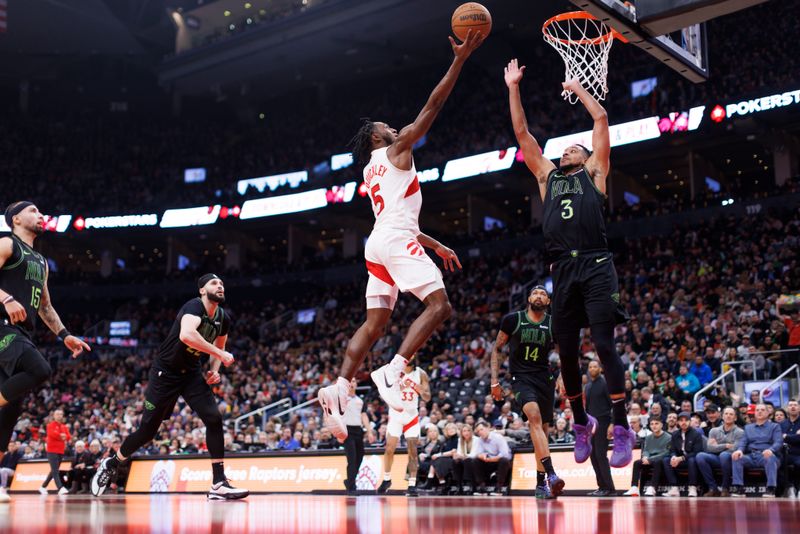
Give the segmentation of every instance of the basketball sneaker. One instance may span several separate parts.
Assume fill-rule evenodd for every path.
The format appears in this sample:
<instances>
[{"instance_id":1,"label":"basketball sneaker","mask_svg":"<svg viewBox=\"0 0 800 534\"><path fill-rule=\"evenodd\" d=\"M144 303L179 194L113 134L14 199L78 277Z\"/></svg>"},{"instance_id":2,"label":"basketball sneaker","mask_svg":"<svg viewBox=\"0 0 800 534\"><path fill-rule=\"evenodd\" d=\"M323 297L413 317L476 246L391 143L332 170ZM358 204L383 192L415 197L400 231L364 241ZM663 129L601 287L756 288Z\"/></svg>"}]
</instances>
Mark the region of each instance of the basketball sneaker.
<instances>
[{"instance_id":1,"label":"basketball sneaker","mask_svg":"<svg viewBox=\"0 0 800 534\"><path fill-rule=\"evenodd\" d=\"M636 442L636 435L634 431L629 428L625 428L620 425L615 425L613 429L613 448L611 457L609 463L611 467L618 468L627 466L632 460L632 452Z\"/></svg>"},{"instance_id":2,"label":"basketball sneaker","mask_svg":"<svg viewBox=\"0 0 800 534\"><path fill-rule=\"evenodd\" d=\"M403 412L404 408L401 400L399 371L394 368L391 363L379 368L371 373L371 378L376 385L380 396L387 404L392 409L398 412Z\"/></svg>"},{"instance_id":3,"label":"basketball sneaker","mask_svg":"<svg viewBox=\"0 0 800 534\"><path fill-rule=\"evenodd\" d=\"M565 481L559 477L555 473L547 476L547 481L550 491L554 498L562 494L565 485Z\"/></svg>"},{"instance_id":4,"label":"basketball sneaker","mask_svg":"<svg viewBox=\"0 0 800 534\"><path fill-rule=\"evenodd\" d=\"M347 401L348 393L342 391L337 382L329 386L321 388L318 393L318 400L324 413L324 424L331 432L334 437L341 443L345 441L348 435L347 428L343 420L343 416L347 405Z\"/></svg>"},{"instance_id":5,"label":"basketball sneaker","mask_svg":"<svg viewBox=\"0 0 800 534\"><path fill-rule=\"evenodd\" d=\"M102 495L110 484L112 480L116 478L117 471L117 467L108 464L113 459L110 457L103 459L98 469L91 481L90 488L92 495L96 497Z\"/></svg>"},{"instance_id":6,"label":"basketball sneaker","mask_svg":"<svg viewBox=\"0 0 800 534\"><path fill-rule=\"evenodd\" d=\"M535 489L535 498L540 499L547 500L551 500L556 498L551 492L549 487L545 484L540 486L537 485Z\"/></svg>"},{"instance_id":7,"label":"basketball sneaker","mask_svg":"<svg viewBox=\"0 0 800 534\"><path fill-rule=\"evenodd\" d=\"M10 496L9 496L5 487L0 487L0 502L6 502L10 501Z\"/></svg>"},{"instance_id":8,"label":"basketball sneaker","mask_svg":"<svg viewBox=\"0 0 800 534\"><path fill-rule=\"evenodd\" d=\"M378 486L377 493L380 494L384 494L388 491L391 486L391 480L383 480L379 487Z\"/></svg>"},{"instance_id":9,"label":"basketball sneaker","mask_svg":"<svg viewBox=\"0 0 800 534\"><path fill-rule=\"evenodd\" d=\"M597 420L592 416L587 414L588 421L586 425L573 424L575 435L574 458L577 463L583 463L590 457L592 449L592 438L597 429Z\"/></svg>"},{"instance_id":10,"label":"basketball sneaker","mask_svg":"<svg viewBox=\"0 0 800 534\"><path fill-rule=\"evenodd\" d=\"M231 485L228 480L222 480L224 481L213 484L207 495L209 500L235 500L245 498L249 495L249 490L236 488Z\"/></svg>"},{"instance_id":11,"label":"basketball sneaker","mask_svg":"<svg viewBox=\"0 0 800 534\"><path fill-rule=\"evenodd\" d=\"M418 497L419 495L419 491L417 487L418 486L409 486L404 494L409 497Z\"/></svg>"}]
</instances>

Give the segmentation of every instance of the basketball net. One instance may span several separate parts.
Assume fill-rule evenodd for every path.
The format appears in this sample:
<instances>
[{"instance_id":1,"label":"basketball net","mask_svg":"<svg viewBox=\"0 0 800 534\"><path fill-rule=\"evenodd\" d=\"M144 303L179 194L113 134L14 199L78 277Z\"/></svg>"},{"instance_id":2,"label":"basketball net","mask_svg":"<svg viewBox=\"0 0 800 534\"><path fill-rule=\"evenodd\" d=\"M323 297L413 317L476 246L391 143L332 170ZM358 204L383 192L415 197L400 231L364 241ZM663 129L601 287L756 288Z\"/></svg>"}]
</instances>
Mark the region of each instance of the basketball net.
<instances>
[{"instance_id":1,"label":"basketball net","mask_svg":"<svg viewBox=\"0 0 800 534\"><path fill-rule=\"evenodd\" d=\"M604 99L608 91L606 79L608 71L608 58L616 33L602 22L587 12L577 11L558 15L546 21L542 29L545 41L558 51L565 64L565 82L577 78L583 87L599 101ZM561 95L572 104L577 103L579 99L572 91L564 90Z\"/></svg>"}]
</instances>

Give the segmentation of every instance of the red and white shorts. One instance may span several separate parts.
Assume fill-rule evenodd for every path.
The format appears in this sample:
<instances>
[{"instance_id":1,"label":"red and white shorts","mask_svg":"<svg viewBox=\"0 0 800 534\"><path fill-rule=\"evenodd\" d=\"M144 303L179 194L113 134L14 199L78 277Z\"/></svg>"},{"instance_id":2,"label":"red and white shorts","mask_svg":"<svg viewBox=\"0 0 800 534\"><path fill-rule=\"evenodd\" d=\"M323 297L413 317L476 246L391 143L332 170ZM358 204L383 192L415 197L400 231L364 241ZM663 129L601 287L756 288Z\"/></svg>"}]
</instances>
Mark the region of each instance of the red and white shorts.
<instances>
[{"instance_id":1,"label":"red and white shorts","mask_svg":"<svg viewBox=\"0 0 800 534\"><path fill-rule=\"evenodd\" d=\"M410 292L422 301L433 292L444 287L441 271L427 254L421 244L416 240L416 236L408 232L378 232L370 235L365 248L365 257L369 278L366 291L367 308L394 308L399 292Z\"/></svg>"},{"instance_id":2,"label":"red and white shorts","mask_svg":"<svg viewBox=\"0 0 800 534\"><path fill-rule=\"evenodd\" d=\"M406 439L413 438L419 438L420 434L420 428L418 411L405 409L404 412L398 412L390 408L389 412L387 428L387 435L392 437L399 438L402 434Z\"/></svg>"}]
</instances>

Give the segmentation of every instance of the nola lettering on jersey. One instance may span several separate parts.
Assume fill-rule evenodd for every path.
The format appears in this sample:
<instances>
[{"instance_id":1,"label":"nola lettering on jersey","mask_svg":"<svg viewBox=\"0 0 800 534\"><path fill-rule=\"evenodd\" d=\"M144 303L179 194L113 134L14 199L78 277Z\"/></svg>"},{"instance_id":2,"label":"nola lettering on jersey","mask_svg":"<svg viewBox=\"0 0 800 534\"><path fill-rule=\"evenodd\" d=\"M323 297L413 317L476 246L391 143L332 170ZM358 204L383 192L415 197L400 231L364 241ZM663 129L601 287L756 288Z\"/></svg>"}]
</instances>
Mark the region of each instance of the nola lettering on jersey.
<instances>
[{"instance_id":1,"label":"nola lettering on jersey","mask_svg":"<svg viewBox=\"0 0 800 534\"><path fill-rule=\"evenodd\" d=\"M366 172L364 180L368 188L371 181L375 176L382 177L384 176L388 169L386 166L379 164L375 164Z\"/></svg>"}]
</instances>

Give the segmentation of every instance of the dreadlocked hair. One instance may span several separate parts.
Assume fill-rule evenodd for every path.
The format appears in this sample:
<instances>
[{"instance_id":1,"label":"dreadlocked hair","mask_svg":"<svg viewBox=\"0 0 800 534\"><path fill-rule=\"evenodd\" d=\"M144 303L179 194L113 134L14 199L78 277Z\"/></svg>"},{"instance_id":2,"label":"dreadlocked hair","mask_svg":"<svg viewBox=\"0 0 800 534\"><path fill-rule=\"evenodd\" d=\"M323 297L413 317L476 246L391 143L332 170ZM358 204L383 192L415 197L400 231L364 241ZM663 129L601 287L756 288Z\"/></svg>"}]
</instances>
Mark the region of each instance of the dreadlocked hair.
<instances>
[{"instance_id":1,"label":"dreadlocked hair","mask_svg":"<svg viewBox=\"0 0 800 534\"><path fill-rule=\"evenodd\" d=\"M374 123L368 118L363 118L361 127L347 145L351 147L356 163L362 167L366 166L370 159L372 150L372 134L374 130Z\"/></svg>"}]
</instances>

